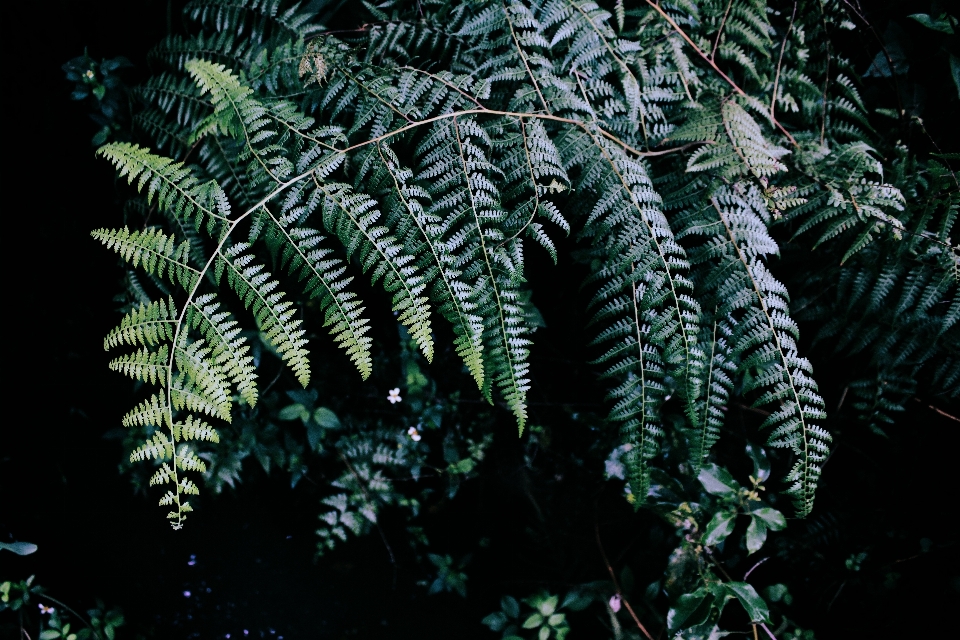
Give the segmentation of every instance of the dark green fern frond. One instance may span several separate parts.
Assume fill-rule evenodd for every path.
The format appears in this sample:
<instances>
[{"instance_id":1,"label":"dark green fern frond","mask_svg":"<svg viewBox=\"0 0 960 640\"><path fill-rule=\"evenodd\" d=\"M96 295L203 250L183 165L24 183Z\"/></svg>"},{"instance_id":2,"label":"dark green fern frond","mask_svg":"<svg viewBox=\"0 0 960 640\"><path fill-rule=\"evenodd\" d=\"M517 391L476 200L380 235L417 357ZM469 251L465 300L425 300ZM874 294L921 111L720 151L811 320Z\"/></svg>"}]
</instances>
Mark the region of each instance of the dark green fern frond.
<instances>
[{"instance_id":1,"label":"dark green fern frond","mask_svg":"<svg viewBox=\"0 0 960 640\"><path fill-rule=\"evenodd\" d=\"M324 326L330 326L329 330L334 339L345 351L365 379L372 373L372 367L368 319L364 317L364 307L356 294L348 289L352 277L345 277L346 265L334 255L332 250L319 246L324 238L318 231L297 225L297 215L288 215L278 219L270 215L270 222L265 229L265 237L267 244L289 272L305 282L307 294L318 299L325 317ZM294 199L288 196L287 203ZM294 213L302 211L295 209Z\"/></svg>"},{"instance_id":2,"label":"dark green fern frond","mask_svg":"<svg viewBox=\"0 0 960 640\"><path fill-rule=\"evenodd\" d=\"M520 305L516 283L519 266L499 244L505 240L502 228L506 213L500 208L501 197L495 182L500 179L500 170L488 160L489 135L473 118L468 116L435 122L417 148L417 181L426 185L433 202L425 215L439 219L448 250L456 258L454 263L476 292L477 315L483 318L485 390L491 383L498 387L522 429L526 421L527 361L529 340L524 311Z\"/></svg>"},{"instance_id":3,"label":"dark green fern frond","mask_svg":"<svg viewBox=\"0 0 960 640\"><path fill-rule=\"evenodd\" d=\"M704 286L713 291L720 306L718 314L732 318L730 345L740 370L744 374L743 393L760 392L753 405L759 407L772 405L774 409L761 427L773 429L768 441L774 447L790 448L798 459L788 478L798 513L805 516L810 511L822 461L826 459L829 434L816 423L826 418L823 400L811 375L812 368L808 360L799 356L797 349L798 328L790 316L785 287L773 277L762 261L762 257L778 251L764 224L765 206L757 190L738 185L736 189L722 187L709 195L709 203L697 204L698 209L687 219L705 222L690 224L688 233L706 236L708 242L697 249L696 263L712 266L704 278ZM708 222L711 209L713 221Z\"/></svg>"},{"instance_id":4,"label":"dark green fern frond","mask_svg":"<svg viewBox=\"0 0 960 640\"><path fill-rule=\"evenodd\" d=\"M372 168L368 179L373 192L384 198L387 225L417 259L418 266L440 313L452 324L455 336L454 347L480 388L484 388L485 374L483 359L483 320L477 313L474 289L461 280L462 271L456 267L456 259L443 239L442 219L435 214L429 215L430 199L428 191L412 183L413 171L401 167L399 160L390 147L381 144L370 150L368 158ZM359 172L358 179L364 179L365 173Z\"/></svg>"}]
</instances>

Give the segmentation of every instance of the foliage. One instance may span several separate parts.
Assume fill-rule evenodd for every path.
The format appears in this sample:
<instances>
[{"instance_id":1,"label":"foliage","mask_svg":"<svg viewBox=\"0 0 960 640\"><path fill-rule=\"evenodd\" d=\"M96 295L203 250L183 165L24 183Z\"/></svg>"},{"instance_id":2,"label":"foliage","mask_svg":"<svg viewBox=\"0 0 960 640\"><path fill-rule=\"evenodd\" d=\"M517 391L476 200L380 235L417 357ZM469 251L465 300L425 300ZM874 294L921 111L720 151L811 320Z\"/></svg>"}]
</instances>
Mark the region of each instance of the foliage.
<instances>
[{"instance_id":1,"label":"foliage","mask_svg":"<svg viewBox=\"0 0 960 640\"><path fill-rule=\"evenodd\" d=\"M683 638L716 637L726 604L736 601L753 626L772 624L770 604L787 601L727 575L717 557L756 553L787 524L778 496L789 495L798 518L811 514L822 467L830 454L826 406L799 326L850 359L849 408L879 434L919 387L931 398L956 398L960 374L960 258L951 236L960 200L951 154L921 155L887 136L862 99L856 73L830 44L850 24L839 2L740 2L602 3L586 1L364 3L368 25L356 31L325 31L326 5L196 0L184 10L194 33L169 37L153 52L154 75L135 91L140 102L130 137L97 149L133 187L124 228L95 230L94 237L130 264L124 316L104 347L128 347L109 367L158 389L123 417L131 463L151 461L155 473L138 485L161 485L171 524L182 528L201 478L216 492L239 481L243 459L253 454L264 470L283 468L295 486L316 464L336 468L320 513L319 553L380 526L381 510L403 512L414 550L429 543L416 518L442 479L448 500L477 470L494 437L497 410L463 411L472 394L508 411L529 448L543 445L545 429L531 417L531 352L542 317L531 301L541 285L530 276L528 246L537 245L554 263L574 259L584 276L557 286L585 290L593 364L609 398L592 449L577 459L624 482L625 500L659 515L680 536L662 582L647 599L668 599L662 624ZM314 327L323 326L362 380L382 381L377 308L387 302L399 326L402 382L375 406L331 394L343 372L317 360ZM544 592L525 601L535 612L523 619L513 598L485 623L509 637L536 629L539 639L563 638L570 629L558 597ZM734 405L765 416L738 458L718 455ZM464 560L432 552L430 590L466 594ZM626 598L611 569L612 585L581 587L587 601L606 603L612 631L621 629L610 598ZM258 377L278 359L302 390L259 388ZM469 381L476 391L430 378L428 363ZM768 456L784 468L785 482L773 486ZM745 463L754 467L746 485L729 470ZM897 76L896 61L885 57L874 72ZM945 31L951 18L928 18L925 26ZM359 274L386 292L378 298Z\"/></svg>"},{"instance_id":2,"label":"foliage","mask_svg":"<svg viewBox=\"0 0 960 640\"><path fill-rule=\"evenodd\" d=\"M46 595L44 588L35 582L34 575L25 580L14 582L8 581L0 583L0 612L7 610L18 613L19 634L23 635L27 628L38 628L37 637L43 640L115 640L117 629L125 624L124 616L118 608L107 609L105 604L98 599L96 607L88 610L86 620L67 606ZM32 601L36 603L39 614L38 626L34 627L33 609L30 605Z\"/></svg>"}]
</instances>

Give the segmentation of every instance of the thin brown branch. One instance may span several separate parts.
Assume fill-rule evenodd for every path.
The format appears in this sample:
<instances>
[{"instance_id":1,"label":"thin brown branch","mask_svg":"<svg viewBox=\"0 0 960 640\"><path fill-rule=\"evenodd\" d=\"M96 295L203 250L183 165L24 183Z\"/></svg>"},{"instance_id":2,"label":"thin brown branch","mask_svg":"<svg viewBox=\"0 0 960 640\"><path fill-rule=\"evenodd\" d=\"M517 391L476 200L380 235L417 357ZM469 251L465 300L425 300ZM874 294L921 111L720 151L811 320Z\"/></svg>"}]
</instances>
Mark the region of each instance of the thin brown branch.
<instances>
[{"instance_id":1,"label":"thin brown branch","mask_svg":"<svg viewBox=\"0 0 960 640\"><path fill-rule=\"evenodd\" d=\"M900 89L896 79L896 75L892 58L889 53L883 40L861 11L847 0L842 1L863 23L873 34L876 39L887 62L890 73L891 81L894 86L894 92L897 100L898 108L898 116L902 119L905 114L900 94Z\"/></svg>"},{"instance_id":2,"label":"thin brown branch","mask_svg":"<svg viewBox=\"0 0 960 640\"><path fill-rule=\"evenodd\" d=\"M740 95L744 97L750 97L728 76L722 71L708 55L695 44L692 40L662 8L651 0L646 0L647 4L659 13L671 26L694 50L703 59ZM783 126L778 120L772 117L772 121L775 125L788 139L795 148L799 148L799 145L793 137Z\"/></svg>"},{"instance_id":3,"label":"thin brown branch","mask_svg":"<svg viewBox=\"0 0 960 640\"><path fill-rule=\"evenodd\" d=\"M715 56L723 30L733 2L733 0L728 0L728 3L720 24L712 49L710 55L710 61L714 60Z\"/></svg>"},{"instance_id":4,"label":"thin brown branch","mask_svg":"<svg viewBox=\"0 0 960 640\"><path fill-rule=\"evenodd\" d=\"M766 417L772 414L771 412L742 403L736 402L733 405L743 410L760 415Z\"/></svg>"},{"instance_id":5,"label":"thin brown branch","mask_svg":"<svg viewBox=\"0 0 960 640\"><path fill-rule=\"evenodd\" d=\"M648 640L653 640L653 637L647 630L641 622L628 601L622 592L614 571L606 555L601 539L599 529L599 524L595 524L595 534L597 545L604 563L609 573L617 594L627 609L629 613L640 630Z\"/></svg>"},{"instance_id":6,"label":"thin brown branch","mask_svg":"<svg viewBox=\"0 0 960 640\"><path fill-rule=\"evenodd\" d=\"M775 119L775 109L779 85L779 80L781 72L782 63L786 45L793 27L797 8L797 1L795 0L788 28L786 32L782 43L778 62L776 70L770 109L770 115L771 119Z\"/></svg>"},{"instance_id":7,"label":"thin brown branch","mask_svg":"<svg viewBox=\"0 0 960 640\"><path fill-rule=\"evenodd\" d=\"M960 418L952 415L942 410L931 404L925 403L918 397L914 397L913 399L918 402L922 404L926 404L928 408L945 417L956 422L960 422Z\"/></svg>"},{"instance_id":8,"label":"thin brown branch","mask_svg":"<svg viewBox=\"0 0 960 640\"><path fill-rule=\"evenodd\" d=\"M538 83L531 70L525 53L515 33L513 25L509 15L509 12L505 4L501 4L506 21L510 31L511 36L519 55L522 61L527 74L530 79L543 106L545 111L549 114L552 114L541 91Z\"/></svg>"}]
</instances>

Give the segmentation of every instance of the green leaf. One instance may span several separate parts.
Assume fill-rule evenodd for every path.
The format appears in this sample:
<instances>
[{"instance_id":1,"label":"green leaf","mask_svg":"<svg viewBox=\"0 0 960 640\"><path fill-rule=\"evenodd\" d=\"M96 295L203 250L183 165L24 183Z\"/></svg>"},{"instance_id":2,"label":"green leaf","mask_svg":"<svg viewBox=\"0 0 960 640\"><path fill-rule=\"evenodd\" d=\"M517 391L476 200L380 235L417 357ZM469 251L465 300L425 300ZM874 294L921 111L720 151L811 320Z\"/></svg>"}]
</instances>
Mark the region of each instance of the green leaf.
<instances>
[{"instance_id":1,"label":"green leaf","mask_svg":"<svg viewBox=\"0 0 960 640\"><path fill-rule=\"evenodd\" d=\"M40 640L55 640L62 637L59 631L51 629L47 629L49 630L42 631L39 636Z\"/></svg>"},{"instance_id":2,"label":"green leaf","mask_svg":"<svg viewBox=\"0 0 960 640\"><path fill-rule=\"evenodd\" d=\"M505 614L511 618L518 618L520 611L519 604L517 600L511 596L506 595L501 598L501 608Z\"/></svg>"},{"instance_id":3,"label":"green leaf","mask_svg":"<svg viewBox=\"0 0 960 640\"><path fill-rule=\"evenodd\" d=\"M674 606L669 611L667 617L667 625L671 633L683 628L702 623L708 618L714 599L713 595L709 594L705 589L701 588L693 593L681 595Z\"/></svg>"},{"instance_id":4,"label":"green leaf","mask_svg":"<svg viewBox=\"0 0 960 640\"><path fill-rule=\"evenodd\" d=\"M538 613L533 613L525 620L522 626L526 629L531 629L539 627L543 624L543 617Z\"/></svg>"},{"instance_id":5,"label":"green leaf","mask_svg":"<svg viewBox=\"0 0 960 640\"><path fill-rule=\"evenodd\" d=\"M770 507L761 507L750 511L751 515L755 516L763 521L768 528L774 531L779 531L784 529L787 525L786 519L781 512Z\"/></svg>"},{"instance_id":6,"label":"green leaf","mask_svg":"<svg viewBox=\"0 0 960 640\"><path fill-rule=\"evenodd\" d=\"M746 447L746 452L753 462L754 467L753 476L757 481L761 483L770 477L770 464L765 450L761 447L748 443Z\"/></svg>"},{"instance_id":7,"label":"green leaf","mask_svg":"<svg viewBox=\"0 0 960 640\"><path fill-rule=\"evenodd\" d=\"M0 543L0 549L5 549L18 555L25 556L36 552L38 548L36 544L26 542Z\"/></svg>"},{"instance_id":8,"label":"green leaf","mask_svg":"<svg viewBox=\"0 0 960 640\"><path fill-rule=\"evenodd\" d=\"M763 545L767 537L767 528L763 520L755 516L752 516L746 532L746 545L749 556L759 550Z\"/></svg>"},{"instance_id":9,"label":"green leaf","mask_svg":"<svg viewBox=\"0 0 960 640\"><path fill-rule=\"evenodd\" d=\"M549 626L542 626L538 634L538 640L548 640L551 630Z\"/></svg>"},{"instance_id":10,"label":"green leaf","mask_svg":"<svg viewBox=\"0 0 960 640\"><path fill-rule=\"evenodd\" d=\"M549 596L551 597L544 598L537 606L538 611L545 617L552 615L556 609L559 600L558 596Z\"/></svg>"},{"instance_id":11,"label":"green leaf","mask_svg":"<svg viewBox=\"0 0 960 640\"><path fill-rule=\"evenodd\" d=\"M278 417L281 420L290 421L299 419L306 422L310 417L310 414L302 404L292 404L280 410Z\"/></svg>"},{"instance_id":12,"label":"green leaf","mask_svg":"<svg viewBox=\"0 0 960 640\"><path fill-rule=\"evenodd\" d=\"M752 622L765 623L769 623L769 611L766 603L751 585L745 582L731 582L723 584L729 594L737 598L745 609Z\"/></svg>"},{"instance_id":13,"label":"green leaf","mask_svg":"<svg viewBox=\"0 0 960 640\"><path fill-rule=\"evenodd\" d=\"M933 18L927 14L918 13L907 16L929 29L953 35L954 33L953 25L951 23L951 18L945 14L941 14L938 18Z\"/></svg>"},{"instance_id":14,"label":"green leaf","mask_svg":"<svg viewBox=\"0 0 960 640\"><path fill-rule=\"evenodd\" d=\"M740 486L727 470L718 466L714 463L710 463L702 468L698 478L706 491L711 494L730 499L737 496Z\"/></svg>"},{"instance_id":15,"label":"green leaf","mask_svg":"<svg viewBox=\"0 0 960 640\"><path fill-rule=\"evenodd\" d=\"M737 513L734 511L722 511L715 514L705 528L705 534L702 542L706 546L712 546L718 544L731 534L734 528Z\"/></svg>"},{"instance_id":16,"label":"green leaf","mask_svg":"<svg viewBox=\"0 0 960 640\"><path fill-rule=\"evenodd\" d=\"M325 429L339 429L342 425L337 415L331 410L325 407L318 407L313 414L313 421Z\"/></svg>"},{"instance_id":17,"label":"green leaf","mask_svg":"<svg viewBox=\"0 0 960 640\"><path fill-rule=\"evenodd\" d=\"M509 618L501 612L494 612L485 617L481 622L493 631L498 632L502 630L506 625Z\"/></svg>"},{"instance_id":18,"label":"green leaf","mask_svg":"<svg viewBox=\"0 0 960 640\"><path fill-rule=\"evenodd\" d=\"M587 592L576 589L568 593L560 606L561 609L568 609L572 611L581 611L591 604L593 599Z\"/></svg>"}]
</instances>

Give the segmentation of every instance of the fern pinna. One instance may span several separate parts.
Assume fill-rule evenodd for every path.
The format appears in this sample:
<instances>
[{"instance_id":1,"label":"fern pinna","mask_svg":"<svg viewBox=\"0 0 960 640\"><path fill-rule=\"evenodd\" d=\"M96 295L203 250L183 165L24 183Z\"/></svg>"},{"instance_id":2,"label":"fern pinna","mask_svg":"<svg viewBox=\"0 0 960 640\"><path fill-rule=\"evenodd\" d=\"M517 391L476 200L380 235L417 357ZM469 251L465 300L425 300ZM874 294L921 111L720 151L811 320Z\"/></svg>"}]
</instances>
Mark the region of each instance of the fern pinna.
<instances>
[{"instance_id":1,"label":"fern pinna","mask_svg":"<svg viewBox=\"0 0 960 640\"><path fill-rule=\"evenodd\" d=\"M841 270L854 263L880 272L869 310L889 294L881 258L908 234L918 260L901 307L928 309L946 299L954 302L930 335L954 349L935 373L947 385L956 382L956 251L947 238L956 213L955 198L930 232L931 216L910 219L900 187L884 180L862 103L842 61L810 45L838 21L836 3L803 1L791 12L776 2L651 2L611 6L587 0L510 0L502 2L389 2L370 10L372 26L353 32L324 32L324 19L296 3L196 0L185 9L199 33L169 38L153 52L158 73L140 89L139 131L158 151L132 143L110 143L99 150L160 214L141 229L98 230L94 236L171 293L132 310L107 338L106 345L137 348L110 366L161 389L123 419L156 431L131 457L162 462L152 483L172 485L162 500L179 528L198 488L183 473L204 470L189 441L220 437L203 419L231 419L233 401L257 403L256 375L246 338L227 306L229 288L250 312L261 334L305 386L311 376L305 328L295 302L301 294L317 300L330 333L365 379L373 371L367 305L351 283L362 272L384 288L399 319L428 360L434 358L437 316L452 325L454 348L485 398L504 402L522 432L528 416L532 330L526 308L525 250L533 241L557 260L556 233L574 234L589 256L588 292L596 365L610 387L610 418L627 446L630 491L638 504L646 498L664 427L661 409L674 396L683 405L692 469L706 464L735 394L766 413L769 444L791 450L794 462L786 477L799 516L808 514L831 437L823 427L826 414L810 362L802 354L788 290L769 265L780 250L771 229L780 224L832 256ZM915 346L909 364L916 373L926 362Z\"/></svg>"}]
</instances>

